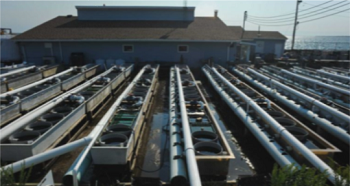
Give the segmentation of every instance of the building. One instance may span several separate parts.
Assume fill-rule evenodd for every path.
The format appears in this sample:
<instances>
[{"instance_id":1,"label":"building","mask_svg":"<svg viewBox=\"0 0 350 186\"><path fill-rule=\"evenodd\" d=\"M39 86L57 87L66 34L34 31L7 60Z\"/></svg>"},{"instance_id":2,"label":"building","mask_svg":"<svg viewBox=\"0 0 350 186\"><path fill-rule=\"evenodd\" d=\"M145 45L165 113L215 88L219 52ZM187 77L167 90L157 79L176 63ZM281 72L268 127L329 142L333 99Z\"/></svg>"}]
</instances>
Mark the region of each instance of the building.
<instances>
[{"instance_id":1,"label":"building","mask_svg":"<svg viewBox=\"0 0 350 186\"><path fill-rule=\"evenodd\" d=\"M236 34L241 35L241 41L245 42L254 43L256 47L251 47L251 51L250 53L254 54L257 56L262 56L270 54L273 54L278 58L282 56L284 52L285 44L287 37L281 34L280 32L276 31L254 31L246 30L244 31L242 27L238 26L229 26L232 31Z\"/></svg>"},{"instance_id":2,"label":"building","mask_svg":"<svg viewBox=\"0 0 350 186\"><path fill-rule=\"evenodd\" d=\"M227 26L217 15L216 10L213 17L194 17L195 7L149 7L91 6L76 6L78 16L60 16L46 22L15 37L14 40L19 44L23 59L29 63L43 64L43 57L46 59L51 58L57 62L69 64L72 53L83 53L85 61L89 63L99 59L122 59L128 62L183 62L191 66L201 66L204 61L211 59L218 63L223 64L229 61L235 61L237 56L237 51L241 48L245 49L245 54L249 56L250 48L255 46L254 42L247 38L247 42L241 39L241 35L235 33L232 28Z\"/></svg>"},{"instance_id":3,"label":"building","mask_svg":"<svg viewBox=\"0 0 350 186\"><path fill-rule=\"evenodd\" d=\"M10 65L11 65L20 61L20 55L18 47L15 42L15 41L11 39L17 35L13 34L11 29L5 28L1 28L0 41L1 39L1 48L0 46L1 52L0 51L1 61L1 66Z\"/></svg>"}]
</instances>

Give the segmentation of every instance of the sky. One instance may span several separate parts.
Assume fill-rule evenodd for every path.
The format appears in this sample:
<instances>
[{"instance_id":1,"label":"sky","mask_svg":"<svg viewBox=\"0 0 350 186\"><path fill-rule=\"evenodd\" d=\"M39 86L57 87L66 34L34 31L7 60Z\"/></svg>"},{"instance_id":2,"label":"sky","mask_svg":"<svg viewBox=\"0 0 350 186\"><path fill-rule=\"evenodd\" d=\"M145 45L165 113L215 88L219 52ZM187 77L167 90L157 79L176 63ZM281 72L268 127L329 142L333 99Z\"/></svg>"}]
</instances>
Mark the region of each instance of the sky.
<instances>
[{"instance_id":1,"label":"sky","mask_svg":"<svg viewBox=\"0 0 350 186\"><path fill-rule=\"evenodd\" d=\"M218 10L218 17L228 25L243 26L244 11L248 11L248 19L255 19L251 16L260 17L269 17L276 16L276 18L259 18L260 25L260 30L267 31L278 31L287 36L291 36L293 31L293 19L296 7L296 0L278 0L272 1L254 0L256 1L248 0L243 1L237 0L219 0L215 1L209 0L187 0L186 5L196 7L195 12L195 16L200 17L207 16L213 16L215 10ZM75 6L80 5L89 5L100 6L104 4L107 6L184 6L184 0L173 0L151 1L145 0L131 1L122 1L118 0L112 1L62 1L17 1L13 0L7 1L0 0L0 12L1 18L0 26L3 28L12 28L13 32L20 33L39 25L55 17L65 15L78 15ZM300 23L297 27L296 36L350 36L350 10L345 12L332 16L318 20L305 23L300 18ZM304 0L299 6L299 17L305 17L304 21L338 12L350 8L350 1L346 0L341 4L342 0L334 0L317 8L306 10L314 5L318 5L326 2L330 0L321 1L313 0ZM259 30L258 25L247 22L245 26L246 30ZM319 9L330 10L331 8L335 9L310 18L306 17L319 12L311 12ZM287 26L264 26L267 25L286 24L280 21L289 21ZM327 9L323 7L333 6ZM337 3L341 3L338 5L333 5Z\"/></svg>"}]
</instances>

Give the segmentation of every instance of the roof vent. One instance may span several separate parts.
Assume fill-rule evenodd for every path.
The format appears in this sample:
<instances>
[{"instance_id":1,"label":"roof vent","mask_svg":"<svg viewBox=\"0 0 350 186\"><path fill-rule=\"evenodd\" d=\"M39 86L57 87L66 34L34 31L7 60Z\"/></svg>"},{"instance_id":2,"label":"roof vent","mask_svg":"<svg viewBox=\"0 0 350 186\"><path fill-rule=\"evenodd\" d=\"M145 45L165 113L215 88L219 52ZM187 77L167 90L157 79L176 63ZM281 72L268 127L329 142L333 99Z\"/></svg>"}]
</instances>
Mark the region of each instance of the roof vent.
<instances>
[{"instance_id":1,"label":"roof vent","mask_svg":"<svg viewBox=\"0 0 350 186\"><path fill-rule=\"evenodd\" d=\"M68 15L65 17L70 18L72 17L72 15Z\"/></svg>"},{"instance_id":2,"label":"roof vent","mask_svg":"<svg viewBox=\"0 0 350 186\"><path fill-rule=\"evenodd\" d=\"M218 10L215 10L214 13L214 17L217 18L218 16Z\"/></svg>"}]
</instances>

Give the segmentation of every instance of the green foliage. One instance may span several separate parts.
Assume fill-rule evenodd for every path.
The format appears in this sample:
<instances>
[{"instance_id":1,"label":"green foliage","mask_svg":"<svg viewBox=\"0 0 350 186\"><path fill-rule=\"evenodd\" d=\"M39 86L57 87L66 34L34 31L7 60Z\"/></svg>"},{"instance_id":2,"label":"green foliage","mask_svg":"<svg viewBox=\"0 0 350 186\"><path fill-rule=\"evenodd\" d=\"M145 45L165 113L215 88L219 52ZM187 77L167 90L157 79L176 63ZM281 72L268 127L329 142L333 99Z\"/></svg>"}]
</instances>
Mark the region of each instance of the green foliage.
<instances>
[{"instance_id":1,"label":"green foliage","mask_svg":"<svg viewBox=\"0 0 350 186\"><path fill-rule=\"evenodd\" d=\"M346 186L350 185L350 167L349 165L345 166L340 166L336 164L337 163L333 161L335 160L330 159L330 167L334 170L335 174L335 186L341 186L346 185Z\"/></svg>"},{"instance_id":2,"label":"green foliage","mask_svg":"<svg viewBox=\"0 0 350 186\"><path fill-rule=\"evenodd\" d=\"M16 182L16 178L13 172L13 168L12 167L6 168L8 169L1 168L1 173L0 178L1 180L0 185L5 186L25 186L25 185L29 179L32 169L32 167L30 167L28 171L25 171L25 164L23 164L18 178L18 182Z\"/></svg>"},{"instance_id":3,"label":"green foliage","mask_svg":"<svg viewBox=\"0 0 350 186\"><path fill-rule=\"evenodd\" d=\"M339 167L335 169L336 174L335 177L335 186L350 185L350 166L348 165L344 167Z\"/></svg>"},{"instance_id":4,"label":"green foliage","mask_svg":"<svg viewBox=\"0 0 350 186\"><path fill-rule=\"evenodd\" d=\"M322 186L326 185L327 179L327 173L325 172L319 173L316 169L312 168L309 168L304 165L299 169L296 166L292 165L287 166L280 168L279 168L277 164L275 164L272 173L271 182L271 186Z\"/></svg>"}]
</instances>

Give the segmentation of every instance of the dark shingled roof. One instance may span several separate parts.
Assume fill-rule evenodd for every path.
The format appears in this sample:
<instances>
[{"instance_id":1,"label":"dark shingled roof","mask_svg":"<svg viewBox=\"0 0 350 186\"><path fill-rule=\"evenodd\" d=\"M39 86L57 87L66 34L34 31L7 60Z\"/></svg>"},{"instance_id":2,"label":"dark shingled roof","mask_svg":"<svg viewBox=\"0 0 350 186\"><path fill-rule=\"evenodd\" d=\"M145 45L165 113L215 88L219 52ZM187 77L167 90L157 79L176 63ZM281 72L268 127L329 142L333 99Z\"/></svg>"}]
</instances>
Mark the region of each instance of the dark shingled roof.
<instances>
[{"instance_id":1,"label":"dark shingled roof","mask_svg":"<svg viewBox=\"0 0 350 186\"><path fill-rule=\"evenodd\" d=\"M241 39L245 40L262 39L282 39L284 40L288 38L286 37L279 32L275 31L260 31L260 37L258 34L259 32L257 31L252 31L246 30L244 33L243 38ZM229 27L234 34L239 34L240 37L243 31L243 28L240 26L229 26Z\"/></svg>"},{"instance_id":2,"label":"dark shingled roof","mask_svg":"<svg viewBox=\"0 0 350 186\"><path fill-rule=\"evenodd\" d=\"M175 40L207 40L212 41L237 40L240 38L238 35L232 34L232 30L223 23L219 18L211 17L196 17L194 21L191 22L187 21L86 21L78 20L77 17L73 17L59 16L19 35L14 38L16 40L111 40L132 39L143 40L152 39Z\"/></svg>"},{"instance_id":3,"label":"dark shingled roof","mask_svg":"<svg viewBox=\"0 0 350 186\"><path fill-rule=\"evenodd\" d=\"M239 40L241 37L241 35L243 31L243 28L240 26L229 26L229 27L233 33L233 34L238 36Z\"/></svg>"}]
</instances>

